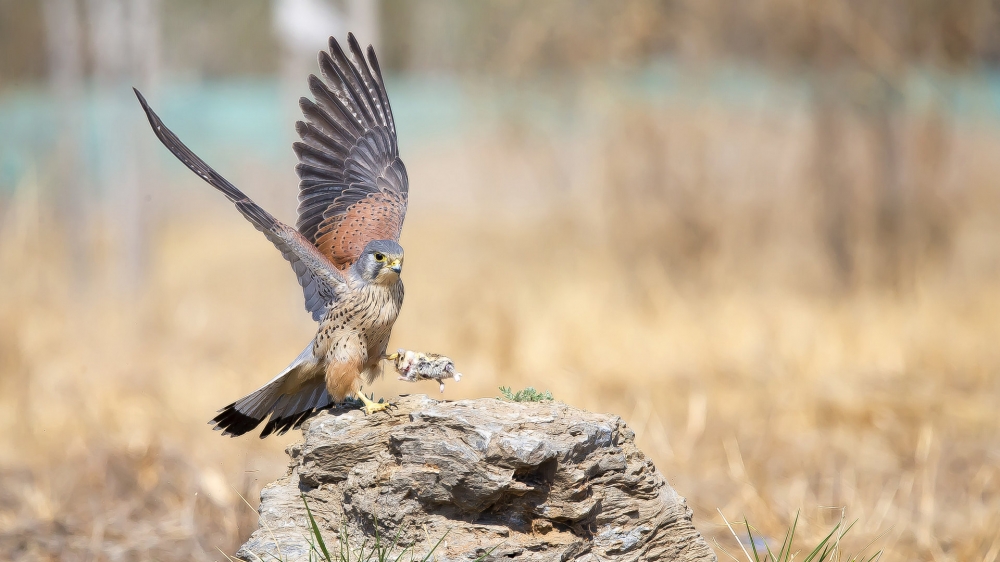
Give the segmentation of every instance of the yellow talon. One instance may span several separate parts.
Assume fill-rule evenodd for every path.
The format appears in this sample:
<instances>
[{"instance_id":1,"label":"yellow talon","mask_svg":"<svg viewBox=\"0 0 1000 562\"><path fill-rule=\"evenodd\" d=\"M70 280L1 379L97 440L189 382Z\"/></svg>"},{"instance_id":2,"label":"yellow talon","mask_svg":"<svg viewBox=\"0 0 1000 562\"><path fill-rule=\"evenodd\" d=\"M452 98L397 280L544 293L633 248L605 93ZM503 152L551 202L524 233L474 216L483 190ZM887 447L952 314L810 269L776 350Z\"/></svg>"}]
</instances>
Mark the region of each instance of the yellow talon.
<instances>
[{"instance_id":1,"label":"yellow talon","mask_svg":"<svg viewBox=\"0 0 1000 562\"><path fill-rule=\"evenodd\" d=\"M384 402L376 403L368 399L362 392L358 391L356 394L357 398L361 400L363 404L363 408L367 415L370 415L376 412L386 410L391 407L392 404L388 402Z\"/></svg>"}]
</instances>

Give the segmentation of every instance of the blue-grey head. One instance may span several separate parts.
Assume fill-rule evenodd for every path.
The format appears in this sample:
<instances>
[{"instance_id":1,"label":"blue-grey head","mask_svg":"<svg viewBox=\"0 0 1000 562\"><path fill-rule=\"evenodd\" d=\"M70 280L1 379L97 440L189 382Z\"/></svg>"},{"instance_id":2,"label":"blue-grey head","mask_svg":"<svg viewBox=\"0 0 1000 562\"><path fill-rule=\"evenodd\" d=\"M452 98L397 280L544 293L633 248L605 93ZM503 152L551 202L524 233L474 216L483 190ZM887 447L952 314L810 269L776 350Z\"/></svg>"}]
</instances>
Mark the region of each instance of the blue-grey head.
<instances>
[{"instance_id":1,"label":"blue-grey head","mask_svg":"<svg viewBox=\"0 0 1000 562\"><path fill-rule=\"evenodd\" d=\"M397 242L389 240L376 240L368 243L360 257L352 267L355 274L366 282L390 285L398 281L401 273L403 261L403 249Z\"/></svg>"}]
</instances>

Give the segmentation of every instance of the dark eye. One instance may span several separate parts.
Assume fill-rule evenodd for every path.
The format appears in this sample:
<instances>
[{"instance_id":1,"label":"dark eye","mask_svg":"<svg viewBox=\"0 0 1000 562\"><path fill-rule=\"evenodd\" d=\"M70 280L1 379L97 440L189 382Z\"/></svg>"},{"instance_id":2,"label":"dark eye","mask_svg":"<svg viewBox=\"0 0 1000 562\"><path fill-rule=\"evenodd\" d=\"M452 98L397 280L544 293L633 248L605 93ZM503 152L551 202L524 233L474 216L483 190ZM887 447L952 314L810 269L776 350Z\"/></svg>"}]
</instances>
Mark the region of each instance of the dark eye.
<instances>
[{"instance_id":1,"label":"dark eye","mask_svg":"<svg viewBox=\"0 0 1000 562\"><path fill-rule=\"evenodd\" d=\"M385 261L385 255L381 253L375 252L374 257L377 261L381 262Z\"/></svg>"}]
</instances>

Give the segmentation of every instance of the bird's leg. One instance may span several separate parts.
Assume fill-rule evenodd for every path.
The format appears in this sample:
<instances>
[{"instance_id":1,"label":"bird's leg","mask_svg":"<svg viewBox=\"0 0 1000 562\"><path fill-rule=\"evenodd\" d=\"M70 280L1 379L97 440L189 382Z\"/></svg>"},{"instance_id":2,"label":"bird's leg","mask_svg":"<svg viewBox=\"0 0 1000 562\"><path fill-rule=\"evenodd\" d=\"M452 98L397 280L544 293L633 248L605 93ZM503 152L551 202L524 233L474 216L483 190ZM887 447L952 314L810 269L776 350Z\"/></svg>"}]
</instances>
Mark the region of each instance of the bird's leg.
<instances>
[{"instance_id":1,"label":"bird's leg","mask_svg":"<svg viewBox=\"0 0 1000 562\"><path fill-rule=\"evenodd\" d=\"M367 415L390 408L392 404L388 402L383 402L377 403L370 400L360 391L356 391L356 396L363 404L363 408Z\"/></svg>"}]
</instances>

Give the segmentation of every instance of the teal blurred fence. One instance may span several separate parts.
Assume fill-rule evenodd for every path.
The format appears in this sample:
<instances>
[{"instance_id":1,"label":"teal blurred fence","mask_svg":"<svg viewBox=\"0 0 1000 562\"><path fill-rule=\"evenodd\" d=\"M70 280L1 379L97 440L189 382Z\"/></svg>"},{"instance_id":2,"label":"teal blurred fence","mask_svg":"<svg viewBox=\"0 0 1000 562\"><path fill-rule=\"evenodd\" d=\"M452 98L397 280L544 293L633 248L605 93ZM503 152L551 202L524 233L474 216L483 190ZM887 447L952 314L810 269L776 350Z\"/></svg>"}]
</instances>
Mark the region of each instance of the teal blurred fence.
<instances>
[{"instance_id":1,"label":"teal blurred fence","mask_svg":"<svg viewBox=\"0 0 1000 562\"><path fill-rule=\"evenodd\" d=\"M282 93L282 86L277 79L250 79L209 82L170 82L149 93L150 102L165 121L210 162L221 166L244 158L276 167L292 161L290 144L294 139L293 120L296 114L293 98ZM583 117L573 106L584 84L583 79L550 79L527 84L498 85L497 81L461 81L446 77L396 76L388 80L402 150L427 140L458 135L471 130L482 133L501 120L514 118L537 127L570 129ZM74 135L87 185L97 191L118 164L112 137L121 134L122 115L142 121L143 115L129 93L85 90L76 108L76 132L62 130L58 101L46 87L0 91L0 193L12 191L31 170L44 175L60 135ZM599 91L622 101L639 100L645 103L716 103L739 109L781 109L810 102L810 76L780 77L745 66L717 66L707 73L665 62L625 75L606 73L585 79L601 85ZM955 120L1000 119L1000 71L991 70L960 75L910 71L900 96L900 111L917 111L932 105ZM170 160L167 152L157 152L159 159ZM170 173L181 173L180 169L169 167Z\"/></svg>"}]
</instances>

